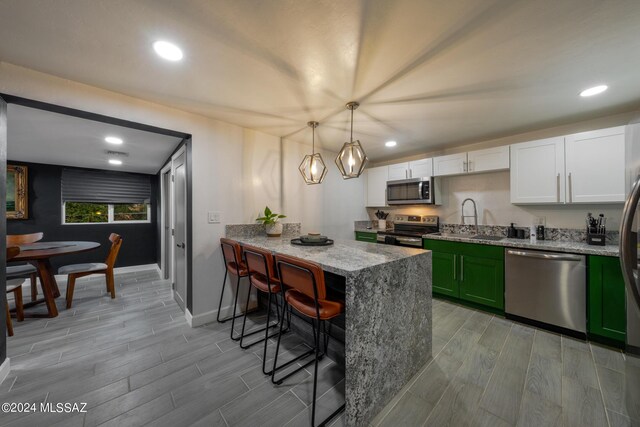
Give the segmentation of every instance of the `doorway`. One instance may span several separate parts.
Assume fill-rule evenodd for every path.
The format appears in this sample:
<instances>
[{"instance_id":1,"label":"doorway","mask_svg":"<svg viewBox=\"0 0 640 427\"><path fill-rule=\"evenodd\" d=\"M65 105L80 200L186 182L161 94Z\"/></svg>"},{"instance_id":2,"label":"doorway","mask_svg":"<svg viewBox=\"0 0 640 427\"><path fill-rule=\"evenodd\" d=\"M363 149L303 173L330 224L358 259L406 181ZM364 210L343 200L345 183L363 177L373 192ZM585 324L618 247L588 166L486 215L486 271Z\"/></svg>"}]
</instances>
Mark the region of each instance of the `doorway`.
<instances>
[{"instance_id":1,"label":"doorway","mask_svg":"<svg viewBox=\"0 0 640 427\"><path fill-rule=\"evenodd\" d=\"M173 210L171 214L173 227L172 233L173 237L173 244L171 245L173 252L174 290L174 298L183 311L185 310L187 290L187 253L188 249L187 210L187 180L186 147L184 146L172 156L172 198L171 196Z\"/></svg>"}]
</instances>

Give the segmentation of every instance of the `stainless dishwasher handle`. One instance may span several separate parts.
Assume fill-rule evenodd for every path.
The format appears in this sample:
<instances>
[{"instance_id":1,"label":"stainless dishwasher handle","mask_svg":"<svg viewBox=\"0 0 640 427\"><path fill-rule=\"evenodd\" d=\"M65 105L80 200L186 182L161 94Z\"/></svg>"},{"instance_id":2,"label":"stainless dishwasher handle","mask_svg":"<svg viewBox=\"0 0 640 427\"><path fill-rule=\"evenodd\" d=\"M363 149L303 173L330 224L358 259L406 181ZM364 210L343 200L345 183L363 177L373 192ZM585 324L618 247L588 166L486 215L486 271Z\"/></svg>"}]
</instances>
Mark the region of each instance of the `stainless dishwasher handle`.
<instances>
[{"instance_id":1,"label":"stainless dishwasher handle","mask_svg":"<svg viewBox=\"0 0 640 427\"><path fill-rule=\"evenodd\" d=\"M527 257L541 259L563 261L582 261L582 256L574 255L566 254L568 255L560 255L543 253L523 251L512 250L508 250L507 254L511 255Z\"/></svg>"}]
</instances>

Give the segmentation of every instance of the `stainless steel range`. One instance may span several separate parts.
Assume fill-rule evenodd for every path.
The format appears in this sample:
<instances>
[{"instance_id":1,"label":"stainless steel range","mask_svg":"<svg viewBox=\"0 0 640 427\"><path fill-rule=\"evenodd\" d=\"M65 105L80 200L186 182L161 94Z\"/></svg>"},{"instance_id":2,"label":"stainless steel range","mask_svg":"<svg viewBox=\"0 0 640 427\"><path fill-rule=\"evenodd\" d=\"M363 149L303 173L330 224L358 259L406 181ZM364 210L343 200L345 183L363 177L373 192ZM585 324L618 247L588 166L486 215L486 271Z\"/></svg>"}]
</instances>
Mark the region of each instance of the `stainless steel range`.
<instances>
[{"instance_id":1,"label":"stainless steel range","mask_svg":"<svg viewBox=\"0 0 640 427\"><path fill-rule=\"evenodd\" d=\"M396 215L394 218L394 229L389 231L378 232L377 237L378 243L423 248L422 237L425 234L437 233L439 226L439 216Z\"/></svg>"}]
</instances>

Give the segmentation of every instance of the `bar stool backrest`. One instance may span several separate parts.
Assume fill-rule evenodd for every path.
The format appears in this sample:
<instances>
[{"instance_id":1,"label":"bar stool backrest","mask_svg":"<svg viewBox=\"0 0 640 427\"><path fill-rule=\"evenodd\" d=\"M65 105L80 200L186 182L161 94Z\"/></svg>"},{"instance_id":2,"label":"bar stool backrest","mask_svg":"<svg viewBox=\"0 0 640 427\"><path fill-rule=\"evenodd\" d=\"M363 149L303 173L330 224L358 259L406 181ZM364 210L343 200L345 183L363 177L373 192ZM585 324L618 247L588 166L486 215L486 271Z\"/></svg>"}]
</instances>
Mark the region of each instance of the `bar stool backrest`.
<instances>
[{"instance_id":1,"label":"bar stool backrest","mask_svg":"<svg viewBox=\"0 0 640 427\"><path fill-rule=\"evenodd\" d=\"M239 264L242 258L242 252L240 244L237 241L225 238L221 238L220 241L223 253L224 262L228 270L231 267L234 271L236 267L229 264L234 263Z\"/></svg>"},{"instance_id":2,"label":"bar stool backrest","mask_svg":"<svg viewBox=\"0 0 640 427\"><path fill-rule=\"evenodd\" d=\"M326 289L323 270L318 264L294 257L283 255L276 255L276 262L280 276L281 283L286 286L294 289L313 299L326 300Z\"/></svg>"},{"instance_id":3,"label":"bar stool backrest","mask_svg":"<svg viewBox=\"0 0 640 427\"><path fill-rule=\"evenodd\" d=\"M34 243L40 241L44 236L44 232L40 232L36 233L15 235L6 235L6 246L16 246L21 244L25 244Z\"/></svg>"},{"instance_id":4,"label":"bar stool backrest","mask_svg":"<svg viewBox=\"0 0 640 427\"><path fill-rule=\"evenodd\" d=\"M274 258L271 252L249 245L244 245L243 250L249 274L258 273L270 278L276 277L274 269Z\"/></svg>"}]
</instances>

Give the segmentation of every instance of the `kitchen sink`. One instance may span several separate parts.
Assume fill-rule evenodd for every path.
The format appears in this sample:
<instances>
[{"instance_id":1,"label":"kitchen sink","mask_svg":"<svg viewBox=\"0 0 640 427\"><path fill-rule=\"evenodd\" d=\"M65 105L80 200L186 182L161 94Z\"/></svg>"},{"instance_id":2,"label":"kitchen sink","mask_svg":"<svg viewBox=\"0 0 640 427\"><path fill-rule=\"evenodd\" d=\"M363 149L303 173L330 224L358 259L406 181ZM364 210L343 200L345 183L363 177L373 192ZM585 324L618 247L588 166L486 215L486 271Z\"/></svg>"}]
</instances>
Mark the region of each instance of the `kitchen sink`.
<instances>
[{"instance_id":1,"label":"kitchen sink","mask_svg":"<svg viewBox=\"0 0 640 427\"><path fill-rule=\"evenodd\" d=\"M498 241L503 239L505 237L501 236L481 235L475 235L470 238L476 240L481 240Z\"/></svg>"}]
</instances>

